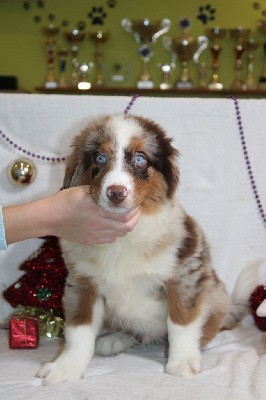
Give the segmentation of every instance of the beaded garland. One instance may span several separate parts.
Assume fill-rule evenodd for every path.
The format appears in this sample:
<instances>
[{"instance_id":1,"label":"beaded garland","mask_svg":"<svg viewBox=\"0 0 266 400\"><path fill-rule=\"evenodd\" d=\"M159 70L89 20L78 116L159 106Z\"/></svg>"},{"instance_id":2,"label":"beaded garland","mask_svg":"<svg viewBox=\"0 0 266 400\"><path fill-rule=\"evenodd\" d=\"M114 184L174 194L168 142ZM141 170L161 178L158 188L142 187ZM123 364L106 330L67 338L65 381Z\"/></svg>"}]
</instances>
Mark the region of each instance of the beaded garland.
<instances>
[{"instance_id":1,"label":"beaded garland","mask_svg":"<svg viewBox=\"0 0 266 400\"><path fill-rule=\"evenodd\" d=\"M244 158L248 173L251 185L252 190L258 210L261 218L265 227L266 227L266 216L264 208L258 192L256 181L254 175L251 164L247 147L247 145L244 131L238 99L234 96L229 97L234 101L234 103L236 115L241 142Z\"/></svg>"},{"instance_id":2,"label":"beaded garland","mask_svg":"<svg viewBox=\"0 0 266 400\"><path fill-rule=\"evenodd\" d=\"M0 137L6 141L6 142L12 146L17 150L32 158L45 161L60 162L65 161L66 157L62 156L53 157L37 154L28 150L25 149L21 146L16 143L10 138L1 130L0 131Z\"/></svg>"}]
</instances>

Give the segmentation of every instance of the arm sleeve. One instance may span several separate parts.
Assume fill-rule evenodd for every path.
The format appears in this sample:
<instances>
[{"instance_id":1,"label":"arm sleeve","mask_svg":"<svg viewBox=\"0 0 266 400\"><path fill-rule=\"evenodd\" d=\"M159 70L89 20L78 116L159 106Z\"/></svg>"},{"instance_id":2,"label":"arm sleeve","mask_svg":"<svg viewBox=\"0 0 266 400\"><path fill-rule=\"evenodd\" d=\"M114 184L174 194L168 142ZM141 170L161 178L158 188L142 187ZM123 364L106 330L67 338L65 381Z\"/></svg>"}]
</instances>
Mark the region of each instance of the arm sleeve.
<instances>
[{"instance_id":1,"label":"arm sleeve","mask_svg":"<svg viewBox=\"0 0 266 400\"><path fill-rule=\"evenodd\" d=\"M8 246L7 245L5 235L5 230L4 223L3 219L2 206L0 206L0 250L6 250Z\"/></svg>"}]
</instances>

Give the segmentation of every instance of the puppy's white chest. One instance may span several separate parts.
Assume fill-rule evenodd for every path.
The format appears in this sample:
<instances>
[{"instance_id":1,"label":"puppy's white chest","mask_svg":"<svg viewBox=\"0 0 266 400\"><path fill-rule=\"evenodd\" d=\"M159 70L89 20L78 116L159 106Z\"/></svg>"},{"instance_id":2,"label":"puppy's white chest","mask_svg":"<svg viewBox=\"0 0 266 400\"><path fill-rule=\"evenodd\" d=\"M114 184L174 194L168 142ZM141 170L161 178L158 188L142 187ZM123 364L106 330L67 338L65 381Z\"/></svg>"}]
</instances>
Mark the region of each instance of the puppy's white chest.
<instances>
[{"instance_id":1,"label":"puppy's white chest","mask_svg":"<svg viewBox=\"0 0 266 400\"><path fill-rule=\"evenodd\" d=\"M166 332L166 321L167 315L166 306L166 302L163 289L153 282L148 278L144 278L136 280L131 279L123 285L101 285L102 294L106 300L106 304L107 318L108 322L115 326L131 331L137 334L149 335L155 338L163 336Z\"/></svg>"}]
</instances>

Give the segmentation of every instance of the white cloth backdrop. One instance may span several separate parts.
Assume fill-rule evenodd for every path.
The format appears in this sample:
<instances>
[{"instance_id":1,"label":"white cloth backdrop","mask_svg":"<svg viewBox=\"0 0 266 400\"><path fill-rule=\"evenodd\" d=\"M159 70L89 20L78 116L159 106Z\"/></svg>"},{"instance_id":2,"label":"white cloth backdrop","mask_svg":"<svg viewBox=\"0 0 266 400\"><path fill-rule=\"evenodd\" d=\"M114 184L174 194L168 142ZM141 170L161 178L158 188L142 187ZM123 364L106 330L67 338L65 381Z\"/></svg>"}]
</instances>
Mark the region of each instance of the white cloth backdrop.
<instances>
[{"instance_id":1,"label":"white cloth backdrop","mask_svg":"<svg viewBox=\"0 0 266 400\"><path fill-rule=\"evenodd\" d=\"M153 119L164 127L180 152L181 183L179 189L179 195L186 210L202 224L210 243L215 267L230 292L233 288L237 275L246 262L256 258L266 258L266 230L259 216L251 188L242 152L233 101L228 99L164 98L139 97L129 111ZM257 355L260 335L249 319L248 325L230 333L220 333L205 354L205 371L191 383L162 375L164 356L160 347L132 351L111 360L97 358L94 362L96 369L88 369L87 382L88 392L83 393L85 382L77 384L77 388L66 392L61 387L54 399L74 399L76 390L81 399L146 399L149 390L153 391L153 399L195 398L200 399L240 399L266 398L266 389L257 375L266 374L265 356ZM0 99L0 129L18 144L31 151L49 156L66 155L73 137L90 118L107 113L122 113L128 104L130 97L1 94ZM14 187L7 179L7 165L23 155L0 138L0 204L7 205L38 198L58 190L63 184L64 164L35 161L37 168L37 177L34 183L23 189ZM14 361L25 363L30 374L35 372L37 365L55 353L56 341L42 343L40 348L34 351L16 351L8 349L4 330L1 346L5 363L2 373L4 383L9 372L12 376L7 393L0 384L0 398L29 399L42 398L53 391L36 392L40 383L29 376L23 381L24 366L19 366L14 376L6 368L14 369ZM248 100L239 101L249 154L261 199L266 209L266 100ZM40 245L41 241L37 239L11 245L7 251L0 252L0 293L22 274L18 270L18 264ZM0 303L0 321L4 320L13 309L1 298ZM24 389L30 394L23 397ZM119 370L117 359L122 362ZM135 389L138 394L136 398L133 393ZM120 379L125 382L119 386ZM104 390L104 381L108 385ZM142 379L140 386L137 379Z\"/></svg>"}]
</instances>

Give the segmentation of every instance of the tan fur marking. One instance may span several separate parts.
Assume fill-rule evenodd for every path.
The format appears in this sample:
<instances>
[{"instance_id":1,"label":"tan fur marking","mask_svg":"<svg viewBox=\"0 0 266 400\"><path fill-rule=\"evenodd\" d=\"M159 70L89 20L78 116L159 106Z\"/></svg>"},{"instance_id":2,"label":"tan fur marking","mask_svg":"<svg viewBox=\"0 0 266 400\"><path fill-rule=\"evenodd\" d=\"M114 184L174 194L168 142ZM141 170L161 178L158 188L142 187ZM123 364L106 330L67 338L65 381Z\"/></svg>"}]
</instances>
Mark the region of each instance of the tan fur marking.
<instances>
[{"instance_id":1,"label":"tan fur marking","mask_svg":"<svg viewBox=\"0 0 266 400\"><path fill-rule=\"evenodd\" d=\"M147 257L153 256L160 253L167 247L170 245L175 243L175 239L173 239L172 235L167 234L160 238L160 241L159 241L153 245L153 247L144 253L145 257L149 258Z\"/></svg>"},{"instance_id":2,"label":"tan fur marking","mask_svg":"<svg viewBox=\"0 0 266 400\"><path fill-rule=\"evenodd\" d=\"M112 143L109 138L107 139L102 142L99 150L104 152L105 153L110 155L113 154L114 150L112 147Z\"/></svg>"},{"instance_id":3,"label":"tan fur marking","mask_svg":"<svg viewBox=\"0 0 266 400\"><path fill-rule=\"evenodd\" d=\"M198 236L196 230L196 224L194 220L188 215L186 215L185 219L184 224L187 234L187 235L184 240L182 246L179 250L179 256L180 260L184 260L184 259L189 257L192 256L196 249L198 242Z\"/></svg>"},{"instance_id":4,"label":"tan fur marking","mask_svg":"<svg viewBox=\"0 0 266 400\"><path fill-rule=\"evenodd\" d=\"M221 327L223 320L225 316L225 312L216 312L216 315L212 314L209 318L204 325L202 333L201 344L201 346L204 346L213 339L218 332Z\"/></svg>"},{"instance_id":5,"label":"tan fur marking","mask_svg":"<svg viewBox=\"0 0 266 400\"><path fill-rule=\"evenodd\" d=\"M97 298L98 294L96 286L88 279L83 277L79 277L75 279L78 286L79 294L77 306L75 310L71 314L68 309L68 317L67 324L75 326L85 324L89 324L92 322L93 312L93 306Z\"/></svg>"},{"instance_id":6,"label":"tan fur marking","mask_svg":"<svg viewBox=\"0 0 266 400\"><path fill-rule=\"evenodd\" d=\"M144 182L139 180L135 182L136 206L138 205L142 213L146 214L150 214L155 213L158 209L158 204L162 204L166 197L166 184L163 178L160 173L150 168L150 177L148 182L146 181Z\"/></svg>"},{"instance_id":7,"label":"tan fur marking","mask_svg":"<svg viewBox=\"0 0 266 400\"><path fill-rule=\"evenodd\" d=\"M178 283L172 280L170 280L165 283L168 301L168 313L169 317L173 323L178 324L185 326L189 324L194 321L199 314L203 298L203 292L197 293L193 301L189 304L185 304L182 298L178 289Z\"/></svg>"},{"instance_id":8,"label":"tan fur marking","mask_svg":"<svg viewBox=\"0 0 266 400\"><path fill-rule=\"evenodd\" d=\"M134 152L141 151L145 150L145 143L142 137L133 137L131 140L129 149L134 153Z\"/></svg>"}]
</instances>

